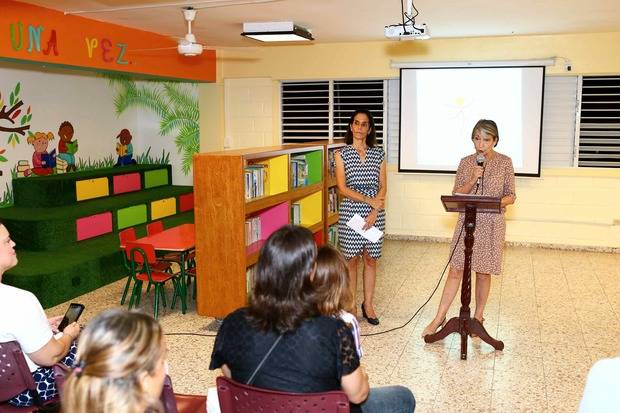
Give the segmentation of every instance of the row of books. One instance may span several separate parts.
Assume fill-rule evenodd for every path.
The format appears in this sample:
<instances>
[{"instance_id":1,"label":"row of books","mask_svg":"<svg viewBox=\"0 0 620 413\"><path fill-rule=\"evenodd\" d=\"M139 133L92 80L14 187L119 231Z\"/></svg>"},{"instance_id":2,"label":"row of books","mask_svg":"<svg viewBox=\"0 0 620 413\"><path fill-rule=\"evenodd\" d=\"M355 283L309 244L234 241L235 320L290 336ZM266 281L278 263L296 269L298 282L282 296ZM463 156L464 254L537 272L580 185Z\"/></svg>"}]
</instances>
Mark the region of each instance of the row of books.
<instances>
[{"instance_id":1,"label":"row of books","mask_svg":"<svg viewBox=\"0 0 620 413\"><path fill-rule=\"evenodd\" d=\"M291 156L291 176L292 180L291 184L293 188L301 187L307 184L308 171L308 167L305 155L300 155L296 156Z\"/></svg>"},{"instance_id":2,"label":"row of books","mask_svg":"<svg viewBox=\"0 0 620 413\"><path fill-rule=\"evenodd\" d=\"M330 214L337 213L339 204L337 189L332 187L333 188L329 188L328 193L328 213Z\"/></svg>"},{"instance_id":3,"label":"row of books","mask_svg":"<svg viewBox=\"0 0 620 413\"><path fill-rule=\"evenodd\" d=\"M253 217L245 220L245 244L246 246L258 241L261 239L261 221L260 217Z\"/></svg>"},{"instance_id":4,"label":"row of books","mask_svg":"<svg viewBox=\"0 0 620 413\"><path fill-rule=\"evenodd\" d=\"M267 169L266 165L260 164L252 164L254 165L249 165L244 169L245 189L245 198L250 199L263 196L265 195L265 186L267 173Z\"/></svg>"}]
</instances>

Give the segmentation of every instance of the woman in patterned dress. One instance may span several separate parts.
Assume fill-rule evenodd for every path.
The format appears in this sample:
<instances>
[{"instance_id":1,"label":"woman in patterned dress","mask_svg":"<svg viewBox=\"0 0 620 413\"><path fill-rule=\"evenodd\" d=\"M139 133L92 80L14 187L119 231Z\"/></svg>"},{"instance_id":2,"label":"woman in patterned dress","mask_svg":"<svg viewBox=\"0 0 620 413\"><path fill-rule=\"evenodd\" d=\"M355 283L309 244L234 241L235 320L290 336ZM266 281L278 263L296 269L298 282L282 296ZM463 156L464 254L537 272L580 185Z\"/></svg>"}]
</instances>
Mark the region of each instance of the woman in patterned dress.
<instances>
[{"instance_id":1,"label":"woman in patterned dress","mask_svg":"<svg viewBox=\"0 0 620 413\"><path fill-rule=\"evenodd\" d=\"M363 257L364 269L363 277L364 297L362 304L362 314L369 323L375 325L379 324L373 303L376 274L377 261L381 256L383 238L374 244L357 233L346 224L356 213L366 220L365 229L375 226L381 231L385 231L385 217L384 204L387 188L385 153L381 148L375 146L376 136L374 121L368 110L357 110L351 117L345 138L346 146L335 155L337 187L342 197L339 212L339 237L340 249L347 261L354 302L357 285L357 269L360 255Z\"/></svg>"},{"instance_id":2,"label":"woman in patterned dress","mask_svg":"<svg viewBox=\"0 0 620 413\"><path fill-rule=\"evenodd\" d=\"M502 210L501 214L493 213L478 213L474 235L475 239L472 256L471 267L476 273L476 305L474 317L481 322L485 321L483 316L491 285L491 274L501 274L501 269L505 231L505 221L504 217L505 207L514 203L516 198L514 172L511 159L507 156L494 151L499 139L498 129L494 121L482 119L477 122L472 131L472 139L476 152L462 159L457 170L453 193L476 194L500 197ZM460 287L464 264L464 236L461 231L464 220L464 213L460 213L454 233L451 248L454 252L450 261L451 265L437 313L432 321L423 331L422 337L434 333L445 321L447 312ZM484 166L478 166L476 160L480 154L485 158Z\"/></svg>"}]
</instances>

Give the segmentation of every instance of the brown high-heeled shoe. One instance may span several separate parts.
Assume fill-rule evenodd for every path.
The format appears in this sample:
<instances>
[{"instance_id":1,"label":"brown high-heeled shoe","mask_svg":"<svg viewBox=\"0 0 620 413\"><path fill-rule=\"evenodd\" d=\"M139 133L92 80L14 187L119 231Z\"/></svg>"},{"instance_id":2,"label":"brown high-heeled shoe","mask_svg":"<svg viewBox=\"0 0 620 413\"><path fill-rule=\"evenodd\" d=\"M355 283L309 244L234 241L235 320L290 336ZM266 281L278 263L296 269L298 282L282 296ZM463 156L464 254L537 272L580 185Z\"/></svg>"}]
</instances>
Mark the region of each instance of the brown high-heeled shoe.
<instances>
[{"instance_id":1,"label":"brown high-heeled shoe","mask_svg":"<svg viewBox=\"0 0 620 413\"><path fill-rule=\"evenodd\" d=\"M478 335L474 333L470 333L470 336L473 338L478 337ZM477 320L479 321L482 326L484 322L485 321L484 316L481 320Z\"/></svg>"},{"instance_id":2,"label":"brown high-heeled shoe","mask_svg":"<svg viewBox=\"0 0 620 413\"><path fill-rule=\"evenodd\" d=\"M421 337L424 339L425 336L436 333L436 331L444 326L446 322L446 317L444 317L444 318L440 324L433 330L429 329L429 328L432 324L432 323L427 326L423 331Z\"/></svg>"}]
</instances>

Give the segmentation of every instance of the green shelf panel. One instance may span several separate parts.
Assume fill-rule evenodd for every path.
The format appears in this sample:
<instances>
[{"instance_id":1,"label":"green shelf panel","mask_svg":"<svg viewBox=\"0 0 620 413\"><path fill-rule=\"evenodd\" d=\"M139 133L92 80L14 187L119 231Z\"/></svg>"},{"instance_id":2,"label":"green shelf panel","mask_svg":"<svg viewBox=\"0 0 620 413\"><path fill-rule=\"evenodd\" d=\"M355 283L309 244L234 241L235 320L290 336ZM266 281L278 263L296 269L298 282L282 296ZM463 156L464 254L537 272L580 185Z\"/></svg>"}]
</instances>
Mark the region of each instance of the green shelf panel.
<instances>
[{"instance_id":1,"label":"green shelf panel","mask_svg":"<svg viewBox=\"0 0 620 413\"><path fill-rule=\"evenodd\" d=\"M117 212L117 226L118 230L119 230L136 225L142 224L147 221L147 207L145 204L141 204L126 208L120 209Z\"/></svg>"},{"instance_id":2,"label":"green shelf panel","mask_svg":"<svg viewBox=\"0 0 620 413\"><path fill-rule=\"evenodd\" d=\"M150 188L167 185L169 184L169 173L167 169L159 169L161 170L144 171L144 188Z\"/></svg>"},{"instance_id":3,"label":"green shelf panel","mask_svg":"<svg viewBox=\"0 0 620 413\"><path fill-rule=\"evenodd\" d=\"M322 151L318 150L310 152L305 155L306 161L308 168L307 185L310 185L318 183L322 181L323 163L323 155Z\"/></svg>"}]
</instances>

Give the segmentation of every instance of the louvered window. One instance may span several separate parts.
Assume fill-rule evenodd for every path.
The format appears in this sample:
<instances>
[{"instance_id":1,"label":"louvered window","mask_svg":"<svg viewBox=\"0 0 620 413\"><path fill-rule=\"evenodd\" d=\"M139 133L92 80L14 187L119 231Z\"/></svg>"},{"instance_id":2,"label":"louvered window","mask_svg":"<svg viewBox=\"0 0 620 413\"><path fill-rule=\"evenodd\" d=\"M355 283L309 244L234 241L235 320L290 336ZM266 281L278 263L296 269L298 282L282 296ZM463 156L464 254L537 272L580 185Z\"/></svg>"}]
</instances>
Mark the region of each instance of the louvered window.
<instances>
[{"instance_id":1,"label":"louvered window","mask_svg":"<svg viewBox=\"0 0 620 413\"><path fill-rule=\"evenodd\" d=\"M384 131L384 117L386 101L385 96L385 80L358 80L350 81L282 82L282 134L284 143L296 143L334 138L340 138L344 137L350 116L357 108L364 108L370 111L375 121L377 141L379 145L383 145Z\"/></svg>"},{"instance_id":2,"label":"louvered window","mask_svg":"<svg viewBox=\"0 0 620 413\"><path fill-rule=\"evenodd\" d=\"M585 167L620 167L620 76L584 76L582 80L579 137L579 145L578 166Z\"/></svg>"}]
</instances>

